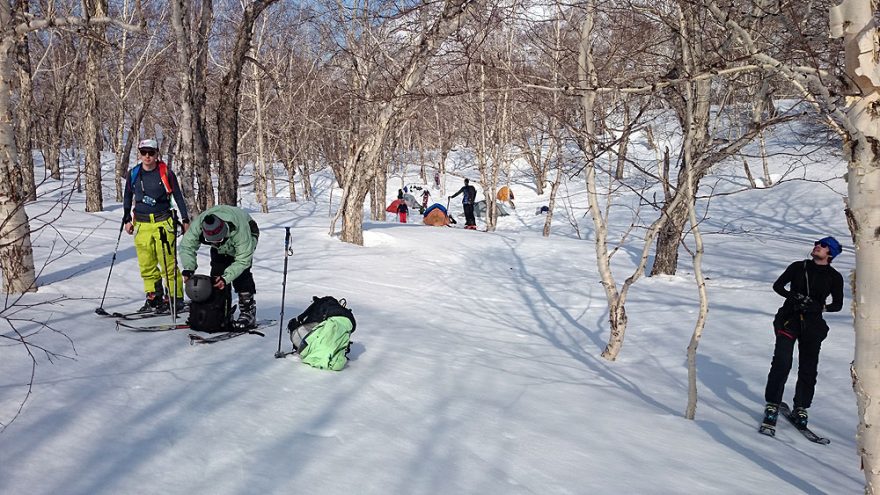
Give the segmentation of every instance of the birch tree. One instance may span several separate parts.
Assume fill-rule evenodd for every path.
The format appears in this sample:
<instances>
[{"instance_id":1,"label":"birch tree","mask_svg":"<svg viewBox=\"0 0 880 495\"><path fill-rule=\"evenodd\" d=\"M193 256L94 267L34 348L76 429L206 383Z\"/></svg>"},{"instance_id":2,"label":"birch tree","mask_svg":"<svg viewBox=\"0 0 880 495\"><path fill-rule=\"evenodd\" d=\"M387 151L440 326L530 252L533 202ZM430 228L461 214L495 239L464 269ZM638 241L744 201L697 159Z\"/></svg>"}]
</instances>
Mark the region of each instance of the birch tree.
<instances>
[{"instance_id":1,"label":"birch tree","mask_svg":"<svg viewBox=\"0 0 880 495\"><path fill-rule=\"evenodd\" d=\"M869 0L847 0L830 11L831 37L844 38L846 67L851 97L850 104L845 113L840 109L847 135L843 150L848 162L847 180L848 186L848 214L855 245L856 269L851 280L855 331L855 358L852 365L853 385L858 404L859 422L857 438L858 449L866 479L865 493L872 494L880 492L880 432L875 425L880 424L880 348L880 293L877 289L880 275L880 118L876 111L880 98L880 48L877 43L879 33L876 16L876 4Z\"/></svg>"}]
</instances>

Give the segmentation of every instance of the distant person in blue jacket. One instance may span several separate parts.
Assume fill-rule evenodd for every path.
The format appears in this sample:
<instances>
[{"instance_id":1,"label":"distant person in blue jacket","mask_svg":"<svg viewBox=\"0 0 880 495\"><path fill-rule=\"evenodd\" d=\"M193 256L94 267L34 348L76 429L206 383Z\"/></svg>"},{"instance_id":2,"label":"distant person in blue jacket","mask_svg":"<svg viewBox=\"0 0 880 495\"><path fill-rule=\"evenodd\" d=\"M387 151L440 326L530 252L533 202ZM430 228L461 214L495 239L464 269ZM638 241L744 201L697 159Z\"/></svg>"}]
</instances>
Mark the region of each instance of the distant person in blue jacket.
<instances>
[{"instance_id":1,"label":"distant person in blue jacket","mask_svg":"<svg viewBox=\"0 0 880 495\"><path fill-rule=\"evenodd\" d=\"M454 194L448 197L450 200L463 193L462 203L466 220L465 229L476 230L476 225L474 211L474 206L476 195L476 190L473 186L469 185L469 179L465 178L464 181L464 186L461 188Z\"/></svg>"}]
</instances>

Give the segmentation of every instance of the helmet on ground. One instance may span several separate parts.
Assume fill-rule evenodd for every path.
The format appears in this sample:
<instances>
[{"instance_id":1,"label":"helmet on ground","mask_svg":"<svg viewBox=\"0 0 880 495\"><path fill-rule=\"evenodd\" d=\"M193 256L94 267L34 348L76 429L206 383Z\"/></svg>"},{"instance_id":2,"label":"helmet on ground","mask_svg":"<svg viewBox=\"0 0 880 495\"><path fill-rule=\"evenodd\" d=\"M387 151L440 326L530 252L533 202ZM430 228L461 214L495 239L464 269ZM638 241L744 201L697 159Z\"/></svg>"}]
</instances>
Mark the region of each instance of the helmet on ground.
<instances>
[{"instance_id":1,"label":"helmet on ground","mask_svg":"<svg viewBox=\"0 0 880 495\"><path fill-rule=\"evenodd\" d=\"M190 277L185 284L185 292L192 302L204 302L209 299L213 291L213 283L211 277L207 275L195 275Z\"/></svg>"}]
</instances>

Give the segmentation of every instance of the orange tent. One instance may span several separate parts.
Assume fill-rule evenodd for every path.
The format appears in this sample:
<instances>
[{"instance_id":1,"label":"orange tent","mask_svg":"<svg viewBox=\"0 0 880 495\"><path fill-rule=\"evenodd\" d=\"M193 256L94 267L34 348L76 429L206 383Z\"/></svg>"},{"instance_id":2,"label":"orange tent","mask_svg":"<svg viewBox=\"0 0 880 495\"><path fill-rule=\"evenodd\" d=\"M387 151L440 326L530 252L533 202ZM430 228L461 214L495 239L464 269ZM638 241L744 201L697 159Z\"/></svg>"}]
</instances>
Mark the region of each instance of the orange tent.
<instances>
[{"instance_id":1,"label":"orange tent","mask_svg":"<svg viewBox=\"0 0 880 495\"><path fill-rule=\"evenodd\" d=\"M449 221L446 209L437 202L425 211L423 222L427 225L434 226L447 226Z\"/></svg>"},{"instance_id":2,"label":"orange tent","mask_svg":"<svg viewBox=\"0 0 880 495\"><path fill-rule=\"evenodd\" d=\"M508 186L504 186L500 188L496 196L499 201L506 202L514 199L513 193Z\"/></svg>"}]
</instances>

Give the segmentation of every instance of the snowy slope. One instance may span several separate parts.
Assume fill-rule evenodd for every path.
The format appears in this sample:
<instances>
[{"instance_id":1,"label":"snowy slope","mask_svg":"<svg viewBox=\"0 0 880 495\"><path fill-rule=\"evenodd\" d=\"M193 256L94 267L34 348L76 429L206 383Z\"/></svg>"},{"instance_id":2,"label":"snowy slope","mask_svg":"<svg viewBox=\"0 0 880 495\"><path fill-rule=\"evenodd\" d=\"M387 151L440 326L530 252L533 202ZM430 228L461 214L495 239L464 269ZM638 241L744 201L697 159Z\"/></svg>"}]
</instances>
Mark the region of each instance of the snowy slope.
<instances>
[{"instance_id":1,"label":"snowy slope","mask_svg":"<svg viewBox=\"0 0 880 495\"><path fill-rule=\"evenodd\" d=\"M863 482L855 447L856 413L849 375L853 339L849 311L827 316L832 330L823 347L816 398L810 417L815 430L833 439L829 447L808 443L791 427L781 424L776 439L756 434L773 343L770 321L781 300L769 287L789 262L807 257L814 239L832 234L848 245L840 193L846 189L840 178L823 185L800 181L715 199L704 225L711 311L699 352L699 405L695 422L682 418L686 403L686 349L696 317L697 299L690 259L684 253L678 276L641 279L632 290L627 308L630 324L620 359L612 364L598 357L608 337L606 301L596 271L589 217L584 217L583 184L572 183L569 189L583 241L559 211L551 238L540 237L544 217L535 217L535 207L546 203L521 181L514 184L518 209L492 233L389 222L366 222L364 248L329 238L329 179L315 176L319 200L288 205L284 189L265 215L246 197L246 205L263 230L254 266L259 316L278 319L281 307L284 226L292 227L294 252L287 277L286 320L302 311L314 294L346 298L358 321L349 367L338 373L310 369L293 357L274 359L279 329L210 346L189 346L186 332L138 333L115 330L112 320L95 317L118 233L120 206L110 202L105 213L83 213L83 196L76 194L60 221L34 238L38 263L52 259L40 275L41 290L23 299L30 303L68 298L21 311L16 317L41 319L69 337L44 329L32 341L73 359L52 359L34 349L38 363L33 391L21 415L0 436L0 494L297 493L416 494L817 493L859 493ZM0 346L0 421L9 421L26 393L31 361L22 346ZM139 306L142 290L131 238L123 234L105 308L116 310ZM641 244L633 243L614 258L619 281L629 275ZM839 177L844 169L838 158L830 166L808 168L809 177ZM847 280L854 261L849 247L835 264ZM32 217L50 203L44 200L28 209ZM458 176L447 178L450 192L461 186ZM718 178L738 171L720 169ZM794 391L794 371L786 398Z\"/></svg>"}]
</instances>

